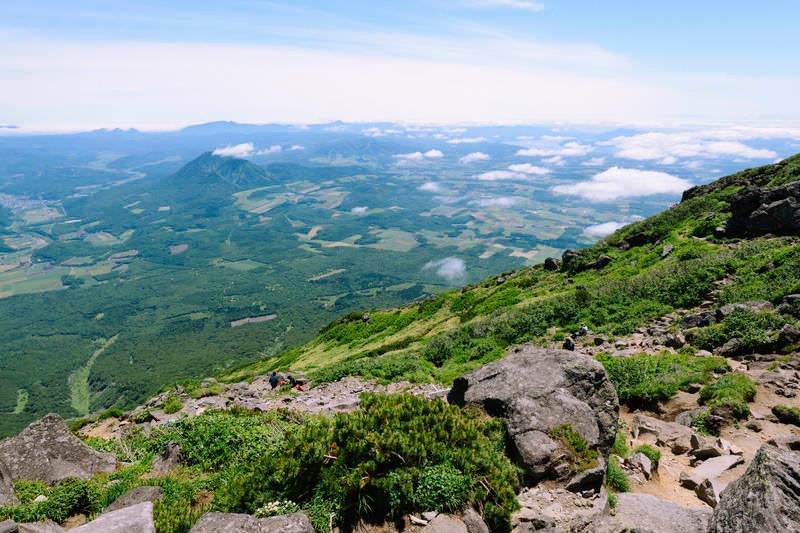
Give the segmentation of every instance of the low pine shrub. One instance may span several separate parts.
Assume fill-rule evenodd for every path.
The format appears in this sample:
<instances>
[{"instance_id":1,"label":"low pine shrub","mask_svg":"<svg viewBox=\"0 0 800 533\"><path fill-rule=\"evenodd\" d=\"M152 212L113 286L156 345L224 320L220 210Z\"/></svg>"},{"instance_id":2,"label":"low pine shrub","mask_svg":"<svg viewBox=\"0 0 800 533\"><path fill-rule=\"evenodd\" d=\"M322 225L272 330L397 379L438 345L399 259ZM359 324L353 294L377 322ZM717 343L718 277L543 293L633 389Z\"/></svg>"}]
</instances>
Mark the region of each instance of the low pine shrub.
<instances>
[{"instance_id":1,"label":"low pine shrub","mask_svg":"<svg viewBox=\"0 0 800 533\"><path fill-rule=\"evenodd\" d=\"M606 475L606 485L617 492L630 492L630 482L627 475L620 465L616 457L612 455L609 458Z\"/></svg>"},{"instance_id":2,"label":"low pine shrub","mask_svg":"<svg viewBox=\"0 0 800 533\"><path fill-rule=\"evenodd\" d=\"M570 455L570 460L572 473L577 473L597 466L598 462L598 454L596 450L590 449L587 442L571 425L567 423L555 427L548 432L549 436L562 442L563 445Z\"/></svg>"},{"instance_id":3,"label":"low pine shrub","mask_svg":"<svg viewBox=\"0 0 800 533\"><path fill-rule=\"evenodd\" d=\"M754 400L756 393L756 387L752 380L744 374L738 373L733 373L721 377L717 380L704 386L699 392L699 402L711 408L729 408L737 419L746 419L750 414L748 403Z\"/></svg>"},{"instance_id":4,"label":"low pine shrub","mask_svg":"<svg viewBox=\"0 0 800 533\"><path fill-rule=\"evenodd\" d=\"M169 394L166 398L161 406L165 414L173 414L178 412L183 408L183 404L179 398L173 394Z\"/></svg>"},{"instance_id":5,"label":"low pine shrub","mask_svg":"<svg viewBox=\"0 0 800 533\"><path fill-rule=\"evenodd\" d=\"M652 463L656 464L660 461L661 453L658 449L651 445L647 444L643 444L633 449L633 453L641 453L648 457Z\"/></svg>"}]
</instances>

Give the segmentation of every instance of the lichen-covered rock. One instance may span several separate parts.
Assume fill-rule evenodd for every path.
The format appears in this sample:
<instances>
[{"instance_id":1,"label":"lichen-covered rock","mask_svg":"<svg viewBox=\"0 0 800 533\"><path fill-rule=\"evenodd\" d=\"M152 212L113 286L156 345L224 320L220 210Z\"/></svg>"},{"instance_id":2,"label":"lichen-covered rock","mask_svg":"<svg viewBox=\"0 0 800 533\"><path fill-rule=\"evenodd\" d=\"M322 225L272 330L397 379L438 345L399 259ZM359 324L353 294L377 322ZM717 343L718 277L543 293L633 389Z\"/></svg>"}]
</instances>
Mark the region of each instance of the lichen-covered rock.
<instances>
[{"instance_id":1,"label":"lichen-covered rock","mask_svg":"<svg viewBox=\"0 0 800 533\"><path fill-rule=\"evenodd\" d=\"M726 488L723 492L719 503L715 509L709 527L709 533L747 533L757 531L761 533L779 533L791 531L800 531L800 455L791 451L782 450L765 444L758 451L744 475Z\"/></svg>"},{"instance_id":2,"label":"lichen-covered rock","mask_svg":"<svg viewBox=\"0 0 800 533\"><path fill-rule=\"evenodd\" d=\"M123 508L132 506L147 502L153 503L162 497L162 489L158 486L140 486L129 491L118 498L105 509L104 513L112 512Z\"/></svg>"},{"instance_id":3,"label":"lichen-covered rock","mask_svg":"<svg viewBox=\"0 0 800 533\"><path fill-rule=\"evenodd\" d=\"M554 475L552 468L556 454L561 450L561 444L547 435L552 429L563 424L568 424L586 440L591 448L597 450L601 459L606 460L614 440L619 408L616 393L601 364L590 357L572 351L543 349L529 345L522 345L511 350L505 358L488 364L456 379L448 397L449 402L459 405L476 405L484 408L487 412L504 420L516 458L523 467L529 479L534 482Z\"/></svg>"},{"instance_id":4,"label":"lichen-covered rock","mask_svg":"<svg viewBox=\"0 0 800 533\"><path fill-rule=\"evenodd\" d=\"M112 472L117 464L114 454L99 452L89 447L71 433L61 417L56 414L49 414L41 419L31 424L17 436L0 441L0 460L7 468L12 480L39 480L51 483L71 477L82 479L90 479L97 472Z\"/></svg>"}]
</instances>

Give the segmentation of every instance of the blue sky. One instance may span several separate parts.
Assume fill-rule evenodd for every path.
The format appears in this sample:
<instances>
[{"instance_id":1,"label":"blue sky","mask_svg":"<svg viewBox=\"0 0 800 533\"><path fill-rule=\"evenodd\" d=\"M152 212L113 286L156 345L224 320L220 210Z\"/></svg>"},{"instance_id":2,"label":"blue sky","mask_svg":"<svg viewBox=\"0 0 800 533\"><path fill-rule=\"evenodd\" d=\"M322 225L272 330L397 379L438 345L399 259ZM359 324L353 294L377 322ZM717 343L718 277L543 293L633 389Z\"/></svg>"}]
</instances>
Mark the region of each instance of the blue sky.
<instances>
[{"instance_id":1,"label":"blue sky","mask_svg":"<svg viewBox=\"0 0 800 533\"><path fill-rule=\"evenodd\" d=\"M170 127L210 120L309 122L329 120L461 123L531 123L556 122L648 124L702 123L797 124L800 115L795 96L800 93L800 46L795 39L800 2L770 1L767 8L754 2L720 1L419 0L398 2L370 1L232 1L226 2L170 1L0 1L0 124L16 124L28 128L84 128L102 126Z\"/></svg>"}]
</instances>

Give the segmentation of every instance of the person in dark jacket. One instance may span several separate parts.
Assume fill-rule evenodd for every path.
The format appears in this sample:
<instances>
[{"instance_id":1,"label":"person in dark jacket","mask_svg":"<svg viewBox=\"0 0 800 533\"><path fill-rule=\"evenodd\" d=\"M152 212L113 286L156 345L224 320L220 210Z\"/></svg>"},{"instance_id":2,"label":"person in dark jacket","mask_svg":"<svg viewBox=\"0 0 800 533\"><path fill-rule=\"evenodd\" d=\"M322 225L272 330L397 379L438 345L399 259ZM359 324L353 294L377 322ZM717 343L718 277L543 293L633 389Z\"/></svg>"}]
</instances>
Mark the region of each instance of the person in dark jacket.
<instances>
[{"instance_id":1,"label":"person in dark jacket","mask_svg":"<svg viewBox=\"0 0 800 533\"><path fill-rule=\"evenodd\" d=\"M278 386L279 382L279 379L276 373L274 371L269 379L269 383L270 383L272 389L274 389Z\"/></svg>"}]
</instances>

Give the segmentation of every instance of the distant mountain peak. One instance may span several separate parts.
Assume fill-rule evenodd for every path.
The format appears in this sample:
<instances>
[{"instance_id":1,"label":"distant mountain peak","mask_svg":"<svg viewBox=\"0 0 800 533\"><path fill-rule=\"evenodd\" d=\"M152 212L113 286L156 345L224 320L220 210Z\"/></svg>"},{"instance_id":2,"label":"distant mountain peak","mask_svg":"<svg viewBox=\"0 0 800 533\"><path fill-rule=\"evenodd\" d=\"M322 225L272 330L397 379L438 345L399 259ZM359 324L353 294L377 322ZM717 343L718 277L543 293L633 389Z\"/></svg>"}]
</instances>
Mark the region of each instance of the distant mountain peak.
<instances>
[{"instance_id":1,"label":"distant mountain peak","mask_svg":"<svg viewBox=\"0 0 800 533\"><path fill-rule=\"evenodd\" d=\"M205 152L185 165L172 176L172 181L200 185L226 184L237 190L242 190L271 184L273 180L269 174L264 168L244 159L215 155L211 152Z\"/></svg>"}]
</instances>

